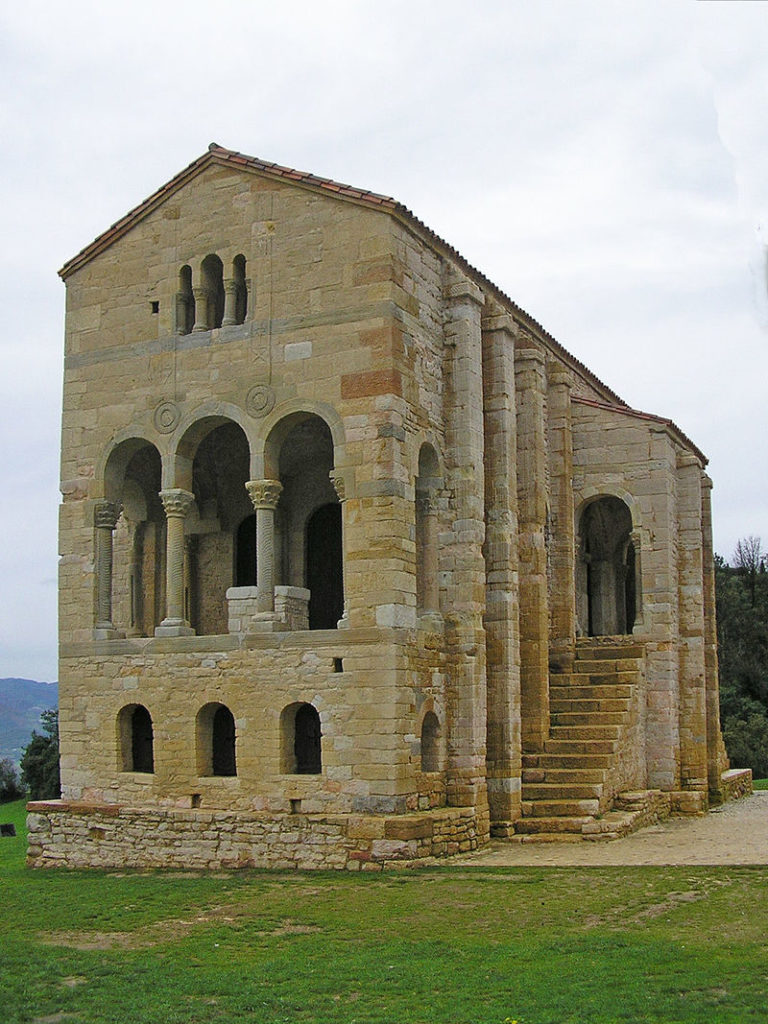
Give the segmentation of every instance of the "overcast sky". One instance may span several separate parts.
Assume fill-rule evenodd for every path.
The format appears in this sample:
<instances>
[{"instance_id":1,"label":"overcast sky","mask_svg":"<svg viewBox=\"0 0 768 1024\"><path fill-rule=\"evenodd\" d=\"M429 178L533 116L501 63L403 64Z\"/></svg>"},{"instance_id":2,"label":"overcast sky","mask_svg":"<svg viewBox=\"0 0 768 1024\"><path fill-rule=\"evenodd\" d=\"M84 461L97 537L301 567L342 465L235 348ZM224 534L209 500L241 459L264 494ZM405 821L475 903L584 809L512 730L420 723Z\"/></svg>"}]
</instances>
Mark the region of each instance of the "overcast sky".
<instances>
[{"instance_id":1,"label":"overcast sky","mask_svg":"<svg viewBox=\"0 0 768 1024\"><path fill-rule=\"evenodd\" d=\"M768 241L768 4L761 2L475 0L293 1L282 6L259 0L135 0L118 6L98 0L26 0L0 9L0 206L2 213L0 432L2 443L0 582L0 675L56 679L56 532L64 296L57 269L103 230L208 148L210 142L395 197L481 269L633 407L672 418L712 460L716 550L729 558L739 537L756 534L768 545L766 245Z\"/></svg>"}]
</instances>

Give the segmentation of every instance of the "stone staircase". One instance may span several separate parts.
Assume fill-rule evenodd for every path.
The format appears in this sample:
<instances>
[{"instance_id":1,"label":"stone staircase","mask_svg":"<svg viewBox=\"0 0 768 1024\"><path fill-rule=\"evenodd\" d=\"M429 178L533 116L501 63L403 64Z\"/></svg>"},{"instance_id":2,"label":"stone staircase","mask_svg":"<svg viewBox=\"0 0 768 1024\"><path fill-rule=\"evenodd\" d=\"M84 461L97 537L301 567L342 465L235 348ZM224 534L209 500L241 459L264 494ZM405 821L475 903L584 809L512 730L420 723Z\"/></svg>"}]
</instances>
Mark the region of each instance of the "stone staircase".
<instances>
[{"instance_id":1,"label":"stone staircase","mask_svg":"<svg viewBox=\"0 0 768 1024\"><path fill-rule=\"evenodd\" d=\"M617 794L615 777L623 737L632 726L634 701L645 669L643 647L617 638L579 638L571 671L550 676L550 735L541 753L523 755L522 792L522 817L514 826L522 841L570 841L617 837L667 815L669 800L653 792Z\"/></svg>"}]
</instances>

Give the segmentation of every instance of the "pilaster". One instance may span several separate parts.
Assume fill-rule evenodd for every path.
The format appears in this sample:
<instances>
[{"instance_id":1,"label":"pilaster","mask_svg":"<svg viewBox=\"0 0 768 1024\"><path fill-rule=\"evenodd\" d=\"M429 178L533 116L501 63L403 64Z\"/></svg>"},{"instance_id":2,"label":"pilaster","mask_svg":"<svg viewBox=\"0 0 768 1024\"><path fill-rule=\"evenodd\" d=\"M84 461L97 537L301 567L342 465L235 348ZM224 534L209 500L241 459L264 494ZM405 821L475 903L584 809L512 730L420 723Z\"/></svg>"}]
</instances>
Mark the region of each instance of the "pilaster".
<instances>
[{"instance_id":1,"label":"pilaster","mask_svg":"<svg viewBox=\"0 0 768 1024\"><path fill-rule=\"evenodd\" d=\"M486 529L484 549L486 577L486 604L484 620L487 656L487 766L489 807L492 831L496 834L508 834L514 821L520 816L521 784L520 683L517 522L516 413L514 379L514 326L511 318L504 313L483 317L484 471L485 481Z\"/></svg>"},{"instance_id":2,"label":"pilaster","mask_svg":"<svg viewBox=\"0 0 768 1024\"><path fill-rule=\"evenodd\" d=\"M564 671L572 662L575 645L576 625L575 592L575 537L573 483L573 447L570 374L557 363L549 366L547 406L549 475L550 485L550 545L549 558L551 571L549 663Z\"/></svg>"},{"instance_id":3,"label":"pilaster","mask_svg":"<svg viewBox=\"0 0 768 1024\"><path fill-rule=\"evenodd\" d=\"M442 553L449 581L447 592L446 638L451 652L453 693L449 723L447 787L450 804L485 806L486 700L485 641L482 618L485 600L485 571L482 550L484 531L483 417L481 308L484 298L481 289L449 267L444 282L445 317L446 435L446 460L447 480L453 503L452 529L442 538L450 550Z\"/></svg>"},{"instance_id":4,"label":"pilaster","mask_svg":"<svg viewBox=\"0 0 768 1024\"><path fill-rule=\"evenodd\" d=\"M546 519L546 444L545 411L546 381L544 356L538 349L528 347L515 352L515 377L517 412L517 485L518 491L520 602L520 670L522 747L525 752L541 752L549 732L549 632L547 562L545 539Z\"/></svg>"}]
</instances>

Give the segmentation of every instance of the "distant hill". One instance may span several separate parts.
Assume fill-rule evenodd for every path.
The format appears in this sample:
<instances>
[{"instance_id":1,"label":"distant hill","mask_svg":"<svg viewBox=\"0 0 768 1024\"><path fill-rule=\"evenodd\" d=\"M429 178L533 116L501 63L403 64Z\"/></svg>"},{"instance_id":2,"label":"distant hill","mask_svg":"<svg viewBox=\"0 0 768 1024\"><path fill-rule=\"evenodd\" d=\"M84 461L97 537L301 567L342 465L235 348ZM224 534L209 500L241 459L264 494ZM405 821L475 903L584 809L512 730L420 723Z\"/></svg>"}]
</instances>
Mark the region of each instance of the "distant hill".
<instances>
[{"instance_id":1,"label":"distant hill","mask_svg":"<svg viewBox=\"0 0 768 1024\"><path fill-rule=\"evenodd\" d=\"M41 731L40 715L43 710L58 708L58 683L45 683L27 679L3 678L0 682L0 759L8 757L17 765L34 729Z\"/></svg>"}]
</instances>

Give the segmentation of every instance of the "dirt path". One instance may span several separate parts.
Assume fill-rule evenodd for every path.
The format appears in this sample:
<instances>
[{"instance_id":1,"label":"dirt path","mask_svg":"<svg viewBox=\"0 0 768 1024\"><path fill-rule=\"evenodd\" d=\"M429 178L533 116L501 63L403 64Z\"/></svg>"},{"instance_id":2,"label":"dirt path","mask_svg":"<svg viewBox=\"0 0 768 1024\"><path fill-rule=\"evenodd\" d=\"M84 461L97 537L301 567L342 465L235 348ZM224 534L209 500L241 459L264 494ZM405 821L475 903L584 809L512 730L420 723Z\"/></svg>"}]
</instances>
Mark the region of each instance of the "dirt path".
<instances>
[{"instance_id":1,"label":"dirt path","mask_svg":"<svg viewBox=\"0 0 768 1024\"><path fill-rule=\"evenodd\" d=\"M451 863L478 866L554 866L691 865L768 865L768 790L729 803L698 818L672 818L661 824L646 828L624 839L607 842L586 842L557 844L541 843L511 843L495 840L481 851L451 859Z\"/></svg>"}]
</instances>

